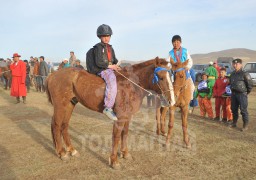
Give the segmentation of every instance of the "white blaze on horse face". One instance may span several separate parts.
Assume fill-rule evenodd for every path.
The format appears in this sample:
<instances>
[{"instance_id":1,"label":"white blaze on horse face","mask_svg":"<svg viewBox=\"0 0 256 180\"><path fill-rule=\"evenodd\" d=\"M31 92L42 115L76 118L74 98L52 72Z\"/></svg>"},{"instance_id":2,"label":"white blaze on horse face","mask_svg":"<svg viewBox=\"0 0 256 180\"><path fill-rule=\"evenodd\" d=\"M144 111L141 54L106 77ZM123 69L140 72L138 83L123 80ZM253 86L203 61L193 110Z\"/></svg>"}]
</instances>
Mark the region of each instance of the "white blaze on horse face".
<instances>
[{"instance_id":1,"label":"white blaze on horse face","mask_svg":"<svg viewBox=\"0 0 256 180\"><path fill-rule=\"evenodd\" d=\"M168 85L170 92L169 90L170 93L171 101L171 105L172 107L175 103L174 91L172 82L171 81L170 75L167 71L166 76L166 77L168 84Z\"/></svg>"}]
</instances>

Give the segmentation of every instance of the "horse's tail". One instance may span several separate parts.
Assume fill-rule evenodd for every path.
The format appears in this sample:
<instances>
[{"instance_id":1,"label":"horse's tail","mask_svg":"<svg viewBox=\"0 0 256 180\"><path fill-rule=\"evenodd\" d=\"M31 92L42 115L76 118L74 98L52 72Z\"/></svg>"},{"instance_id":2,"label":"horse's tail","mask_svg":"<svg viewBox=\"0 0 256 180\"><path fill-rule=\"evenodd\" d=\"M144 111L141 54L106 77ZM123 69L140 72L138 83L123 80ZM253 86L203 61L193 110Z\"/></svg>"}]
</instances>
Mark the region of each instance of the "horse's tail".
<instances>
[{"instance_id":1,"label":"horse's tail","mask_svg":"<svg viewBox=\"0 0 256 180\"><path fill-rule=\"evenodd\" d=\"M45 89L48 99L48 100L52 105L52 101L51 97L48 86L48 83L50 76L46 78L45 83Z\"/></svg>"}]
</instances>

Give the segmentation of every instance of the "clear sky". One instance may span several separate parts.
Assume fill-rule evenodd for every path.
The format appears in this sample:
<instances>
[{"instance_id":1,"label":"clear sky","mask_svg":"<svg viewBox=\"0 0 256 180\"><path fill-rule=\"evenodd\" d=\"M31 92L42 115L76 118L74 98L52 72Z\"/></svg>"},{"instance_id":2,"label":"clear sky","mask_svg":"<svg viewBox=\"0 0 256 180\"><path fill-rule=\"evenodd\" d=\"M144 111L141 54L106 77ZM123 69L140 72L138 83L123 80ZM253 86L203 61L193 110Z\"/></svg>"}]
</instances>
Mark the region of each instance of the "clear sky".
<instances>
[{"instance_id":1,"label":"clear sky","mask_svg":"<svg viewBox=\"0 0 256 180\"><path fill-rule=\"evenodd\" d=\"M69 58L69 53L72 49L78 58L84 61L86 57L86 51L99 41L96 35L96 30L99 25L104 24L110 25L114 33L110 43L114 48L118 59L133 60L145 60L153 58L157 56L163 57L167 57L168 51L172 48L171 39L173 35L178 34L183 38L182 45L188 49L191 54L206 53L234 48L245 48L256 50L256 0L245 0L241 1L237 0L175 0L0 0L1 4L0 21L0 57L6 58L11 56L15 51L22 55L22 59L29 59L30 55L39 57L44 54L47 60L56 61L60 61L64 58Z\"/></svg>"}]
</instances>

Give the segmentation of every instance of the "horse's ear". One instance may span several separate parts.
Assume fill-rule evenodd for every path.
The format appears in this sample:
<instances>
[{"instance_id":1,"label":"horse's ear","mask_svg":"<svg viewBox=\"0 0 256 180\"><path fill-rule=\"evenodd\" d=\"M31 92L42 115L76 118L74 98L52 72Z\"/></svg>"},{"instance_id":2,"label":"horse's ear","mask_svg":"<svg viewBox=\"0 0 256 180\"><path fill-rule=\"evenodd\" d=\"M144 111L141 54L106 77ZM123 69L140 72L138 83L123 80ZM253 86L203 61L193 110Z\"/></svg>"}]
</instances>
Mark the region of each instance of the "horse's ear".
<instances>
[{"instance_id":1,"label":"horse's ear","mask_svg":"<svg viewBox=\"0 0 256 180\"><path fill-rule=\"evenodd\" d=\"M188 58L186 61L182 63L182 65L183 67L187 66L187 65L189 61Z\"/></svg>"},{"instance_id":2,"label":"horse's ear","mask_svg":"<svg viewBox=\"0 0 256 180\"><path fill-rule=\"evenodd\" d=\"M158 67L160 64L160 60L158 56L155 58L155 67Z\"/></svg>"},{"instance_id":3,"label":"horse's ear","mask_svg":"<svg viewBox=\"0 0 256 180\"><path fill-rule=\"evenodd\" d=\"M173 59L170 57L170 63L173 65L175 63Z\"/></svg>"}]
</instances>

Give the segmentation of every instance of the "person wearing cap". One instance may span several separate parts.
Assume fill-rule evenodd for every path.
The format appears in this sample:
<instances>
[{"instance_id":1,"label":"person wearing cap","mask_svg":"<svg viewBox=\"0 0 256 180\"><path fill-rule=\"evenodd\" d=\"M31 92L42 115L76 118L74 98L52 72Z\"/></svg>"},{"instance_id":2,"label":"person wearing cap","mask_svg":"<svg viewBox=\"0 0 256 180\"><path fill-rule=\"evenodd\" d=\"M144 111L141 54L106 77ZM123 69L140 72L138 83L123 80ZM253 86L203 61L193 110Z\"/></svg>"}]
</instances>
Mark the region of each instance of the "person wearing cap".
<instances>
[{"instance_id":1,"label":"person wearing cap","mask_svg":"<svg viewBox=\"0 0 256 180\"><path fill-rule=\"evenodd\" d=\"M214 61L213 64L214 68L216 69L218 73L218 77L220 77L220 73L221 67L219 66L218 65L217 61Z\"/></svg>"},{"instance_id":2,"label":"person wearing cap","mask_svg":"<svg viewBox=\"0 0 256 180\"><path fill-rule=\"evenodd\" d=\"M74 51L70 51L70 54L69 63L71 67L74 67L75 65L76 55L75 57Z\"/></svg>"},{"instance_id":3,"label":"person wearing cap","mask_svg":"<svg viewBox=\"0 0 256 180\"><path fill-rule=\"evenodd\" d=\"M172 58L175 63L178 62L184 63L185 61L189 61L188 62L185 68L186 72L186 73L189 77L187 78L191 81L188 81L192 84L191 93L192 94L191 101L193 98L193 94L195 89L194 84L191 78L190 71L191 68L193 64L193 61L190 55L190 54L187 49L181 46L182 42L182 40L180 36L178 35L174 35L172 38L172 46L173 46L172 50L170 50L168 54L167 60L169 63ZM172 91L170 91L172 99L174 99L174 93L173 89L169 89ZM175 103L175 101L171 102L174 103ZM171 64L170 67L171 69Z\"/></svg>"},{"instance_id":4,"label":"person wearing cap","mask_svg":"<svg viewBox=\"0 0 256 180\"><path fill-rule=\"evenodd\" d=\"M105 80L106 86L104 101L104 108L103 112L106 116L112 120L116 121L117 119L116 115L113 110L113 106L114 106L117 93L117 87L116 76L114 72L120 70L120 67L117 65L118 61L115 55L115 53L113 47L109 44L111 37L113 33L111 27L105 24L101 24L97 29L97 35L101 42L97 44L87 52L86 56L86 60L87 70L88 72L99 76Z\"/></svg>"},{"instance_id":5,"label":"person wearing cap","mask_svg":"<svg viewBox=\"0 0 256 180\"><path fill-rule=\"evenodd\" d=\"M212 87L209 85L208 76L204 71L201 75L202 80L199 83L197 89L195 93L195 97L198 97L198 99L200 110L200 116L205 118L207 113L209 118L209 119L213 120L213 113L211 101L212 93Z\"/></svg>"},{"instance_id":6,"label":"person wearing cap","mask_svg":"<svg viewBox=\"0 0 256 180\"><path fill-rule=\"evenodd\" d=\"M220 76L216 81L213 87L213 96L215 99L215 113L216 115L214 120L219 121L221 116L220 114L221 114L220 110L222 109L222 122L226 123L227 121L226 103L226 98L222 96L225 93L226 87L229 83L228 79L226 77L226 70L225 68L221 68L220 71Z\"/></svg>"},{"instance_id":7,"label":"person wearing cap","mask_svg":"<svg viewBox=\"0 0 256 180\"><path fill-rule=\"evenodd\" d=\"M71 66L68 59L66 58L64 59L63 60L64 65L63 68L66 68L71 67Z\"/></svg>"},{"instance_id":8,"label":"person wearing cap","mask_svg":"<svg viewBox=\"0 0 256 180\"><path fill-rule=\"evenodd\" d=\"M214 68L213 63L211 60L209 63L209 66L205 71L208 76L209 86L211 86L213 88L214 85L216 80L217 80L218 76L218 73L216 69Z\"/></svg>"},{"instance_id":9,"label":"person wearing cap","mask_svg":"<svg viewBox=\"0 0 256 180\"><path fill-rule=\"evenodd\" d=\"M45 80L49 73L49 69L47 64L44 60L44 56L40 56L39 59L40 59L39 72L39 81L40 79L39 84L39 86L42 87L42 92L45 92L45 88L44 83L45 85Z\"/></svg>"},{"instance_id":10,"label":"person wearing cap","mask_svg":"<svg viewBox=\"0 0 256 180\"><path fill-rule=\"evenodd\" d=\"M26 64L21 60L20 59L21 56L17 53L14 53L13 56L13 61L10 66L10 69L12 73L12 77L11 94L10 92L11 96L17 97L16 98L17 102L15 103L20 103L20 97L22 96L24 105L26 103L26 99L27 93L25 84L26 76Z\"/></svg>"},{"instance_id":11,"label":"person wearing cap","mask_svg":"<svg viewBox=\"0 0 256 180\"><path fill-rule=\"evenodd\" d=\"M75 62L75 67L80 69L84 69L84 68L81 64L81 62L78 58Z\"/></svg>"},{"instance_id":12,"label":"person wearing cap","mask_svg":"<svg viewBox=\"0 0 256 180\"><path fill-rule=\"evenodd\" d=\"M233 115L233 123L229 125L232 127L236 127L239 115L238 114L238 110L240 107L240 114L241 112L243 122L243 126L242 131L246 131L248 128L249 118L248 109L247 111L248 103L248 95L251 91L253 87L253 83L250 74L242 69L242 60L240 59L234 59L232 62L234 69L230 76L230 85L232 93L231 96L231 107Z\"/></svg>"}]
</instances>

